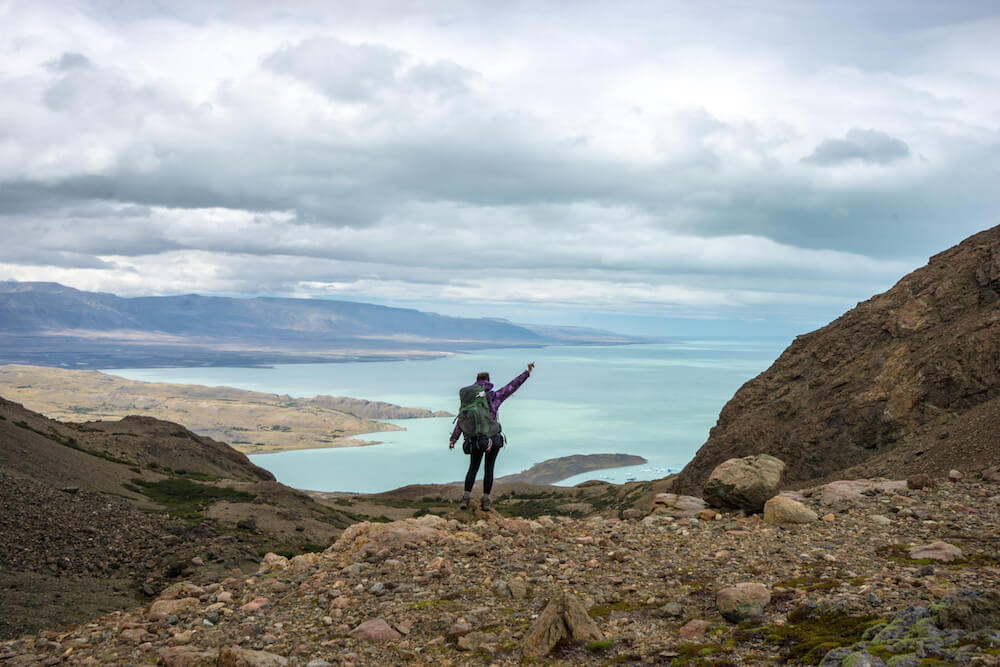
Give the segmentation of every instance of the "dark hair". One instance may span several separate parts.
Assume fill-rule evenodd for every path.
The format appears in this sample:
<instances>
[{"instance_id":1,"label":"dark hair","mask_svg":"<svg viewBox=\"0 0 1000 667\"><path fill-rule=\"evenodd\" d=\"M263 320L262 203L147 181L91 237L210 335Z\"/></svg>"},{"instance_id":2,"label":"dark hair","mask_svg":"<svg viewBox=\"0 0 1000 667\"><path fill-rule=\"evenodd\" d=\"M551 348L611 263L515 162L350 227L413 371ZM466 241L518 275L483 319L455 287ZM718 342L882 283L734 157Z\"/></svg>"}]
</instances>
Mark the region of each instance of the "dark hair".
<instances>
[{"instance_id":1,"label":"dark hair","mask_svg":"<svg viewBox=\"0 0 1000 667\"><path fill-rule=\"evenodd\" d=\"M479 372L477 375L477 382L480 381L484 380L488 381L490 380L490 376L488 372Z\"/></svg>"}]
</instances>

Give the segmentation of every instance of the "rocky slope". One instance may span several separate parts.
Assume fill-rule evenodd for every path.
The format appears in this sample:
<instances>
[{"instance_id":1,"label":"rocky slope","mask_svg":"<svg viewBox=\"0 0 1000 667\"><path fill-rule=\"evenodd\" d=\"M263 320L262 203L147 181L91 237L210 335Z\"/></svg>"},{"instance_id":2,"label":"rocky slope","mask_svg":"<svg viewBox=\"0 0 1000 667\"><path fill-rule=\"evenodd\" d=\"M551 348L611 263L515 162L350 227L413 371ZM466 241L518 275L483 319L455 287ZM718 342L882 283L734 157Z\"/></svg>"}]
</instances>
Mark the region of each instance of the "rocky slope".
<instances>
[{"instance_id":1,"label":"rocky slope","mask_svg":"<svg viewBox=\"0 0 1000 667\"><path fill-rule=\"evenodd\" d=\"M674 488L685 493L698 493L713 468L726 459L765 452L786 461L786 485L834 476L878 473L896 475L943 468L973 469L996 458L996 434L1000 428L1000 227L993 227L932 258L928 265L901 279L893 288L864 302L824 328L797 338L768 370L745 384L723 408L717 423L691 463L677 477Z\"/></svg>"},{"instance_id":2,"label":"rocky slope","mask_svg":"<svg viewBox=\"0 0 1000 667\"><path fill-rule=\"evenodd\" d=\"M93 613L141 602L144 587L158 586L188 572L207 577L253 565L267 549L292 553L322 548L345 527L356 521L354 516L319 503L303 493L274 482L273 476L227 445L197 435L176 424L145 417L129 417L120 421L65 425L0 398L0 636L85 618ZM203 560L199 566L191 562L196 556Z\"/></svg>"},{"instance_id":3,"label":"rocky slope","mask_svg":"<svg viewBox=\"0 0 1000 667\"><path fill-rule=\"evenodd\" d=\"M381 521L406 518L418 513L450 511L461 494L461 487L445 485L405 488L392 493L373 495L306 493L285 486L228 445L195 434L180 425L147 417L130 416L120 420L62 424L0 397L0 637L84 620L98 613L141 603L148 595L184 575L203 582L223 575L242 577L268 550L289 554L322 550L349 525L369 518ZM511 514L534 517L554 512L575 516L624 507L648 490L644 484L622 487L598 483L571 489L519 483L499 483L494 494L498 508ZM360 403L354 406L360 412L372 407Z\"/></svg>"},{"instance_id":4,"label":"rocky slope","mask_svg":"<svg viewBox=\"0 0 1000 667\"><path fill-rule=\"evenodd\" d=\"M1000 553L1000 488L991 478L961 479L910 490L905 482L875 481L834 484L795 495L822 517L803 524L765 523L757 516L702 510L660 498L649 513L629 510L624 521L614 516L512 518L493 513L451 511L390 523L352 525L328 550L288 559L269 554L252 575L170 585L152 603L61 630L56 628L0 644L4 665L50 664L279 665L436 665L601 664L764 665L780 663L839 665L996 664L1000 648Z\"/></svg>"}]
</instances>

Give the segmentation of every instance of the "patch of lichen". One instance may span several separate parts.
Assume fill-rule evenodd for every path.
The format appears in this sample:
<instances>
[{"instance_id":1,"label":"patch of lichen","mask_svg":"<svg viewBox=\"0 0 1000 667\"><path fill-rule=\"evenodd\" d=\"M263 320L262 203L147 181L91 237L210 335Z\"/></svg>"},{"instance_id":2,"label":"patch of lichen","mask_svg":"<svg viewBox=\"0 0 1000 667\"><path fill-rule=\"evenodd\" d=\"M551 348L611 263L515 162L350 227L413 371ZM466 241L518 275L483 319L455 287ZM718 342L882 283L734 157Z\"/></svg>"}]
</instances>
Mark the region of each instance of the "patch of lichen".
<instances>
[{"instance_id":1,"label":"patch of lichen","mask_svg":"<svg viewBox=\"0 0 1000 667\"><path fill-rule=\"evenodd\" d=\"M828 590L838 588L845 582L836 578L823 578L815 576L803 576L792 578L780 583L776 584L777 587L801 589L807 591Z\"/></svg>"},{"instance_id":2,"label":"patch of lichen","mask_svg":"<svg viewBox=\"0 0 1000 667\"><path fill-rule=\"evenodd\" d=\"M766 645L780 648L784 662L795 664L819 664L826 653L832 649L853 644L861 640L866 630L875 625L884 623L884 619L872 616L851 616L833 612L815 612L811 610L797 610L790 613L786 625L768 625L737 629L734 638L739 642L760 642Z\"/></svg>"},{"instance_id":3,"label":"patch of lichen","mask_svg":"<svg viewBox=\"0 0 1000 667\"><path fill-rule=\"evenodd\" d=\"M901 544L894 544L880 547L876 549L876 554L887 560L901 564L922 566L929 565L941 566L943 565L955 567L969 565L970 559L966 558L958 559L944 563L939 560L928 558L920 558L914 559L909 556L909 548Z\"/></svg>"},{"instance_id":4,"label":"patch of lichen","mask_svg":"<svg viewBox=\"0 0 1000 667\"><path fill-rule=\"evenodd\" d=\"M670 664L685 667L721 667L735 664L722 656L729 653L729 649L720 644L710 643L685 643L671 647L671 651L678 655L672 659Z\"/></svg>"}]
</instances>

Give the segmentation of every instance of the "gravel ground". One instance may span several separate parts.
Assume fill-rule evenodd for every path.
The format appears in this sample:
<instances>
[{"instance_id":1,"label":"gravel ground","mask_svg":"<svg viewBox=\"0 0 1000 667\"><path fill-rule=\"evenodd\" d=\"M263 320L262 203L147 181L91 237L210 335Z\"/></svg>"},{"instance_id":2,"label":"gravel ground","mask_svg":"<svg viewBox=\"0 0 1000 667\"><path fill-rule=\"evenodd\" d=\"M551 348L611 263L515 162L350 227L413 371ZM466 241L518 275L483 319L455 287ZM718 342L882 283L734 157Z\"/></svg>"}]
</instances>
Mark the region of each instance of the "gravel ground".
<instances>
[{"instance_id":1,"label":"gravel ground","mask_svg":"<svg viewBox=\"0 0 1000 667\"><path fill-rule=\"evenodd\" d=\"M350 527L327 552L286 559L269 555L256 575L170 587L152 604L106 615L80 626L26 636L0 645L0 659L10 665L127 663L208 664L322 664L522 664L531 648L547 603L566 594L584 606L605 640L587 643L567 638L537 659L544 664L570 665L611 663L764 665L791 659L808 664L841 664L852 652L872 650L870 665L903 652L917 660L944 660L944 664L995 664L1000 642L991 596L1000 588L1000 484L964 479L918 490L876 487L824 504L821 491L800 498L821 518L806 524L770 524L753 515L703 513L701 518L668 516L661 508L640 519L543 517L535 521L475 511ZM768 598L759 613L738 624L721 616L718 591L740 583L761 583ZM941 541L962 550L957 560L913 559L908 549Z\"/></svg>"}]
</instances>

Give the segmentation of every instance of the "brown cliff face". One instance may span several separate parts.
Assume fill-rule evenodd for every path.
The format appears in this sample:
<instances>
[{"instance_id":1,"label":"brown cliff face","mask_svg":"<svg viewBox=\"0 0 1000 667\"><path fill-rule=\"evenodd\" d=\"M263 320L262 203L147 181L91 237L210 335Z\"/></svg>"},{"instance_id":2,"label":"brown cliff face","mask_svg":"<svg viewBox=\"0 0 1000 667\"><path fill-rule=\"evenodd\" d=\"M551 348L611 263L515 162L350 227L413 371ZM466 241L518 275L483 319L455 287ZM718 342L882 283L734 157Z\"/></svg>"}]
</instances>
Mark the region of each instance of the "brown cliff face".
<instances>
[{"instance_id":1,"label":"brown cliff face","mask_svg":"<svg viewBox=\"0 0 1000 667\"><path fill-rule=\"evenodd\" d=\"M903 278L893 288L862 303L827 326L797 338L768 370L745 384L724 407L706 443L675 480L675 491L697 494L713 468L725 459L761 453L774 455L786 462L785 486L840 473L898 475L935 468L970 470L995 460L1000 452L1000 226L980 233L931 258L929 264Z\"/></svg>"}]
</instances>

